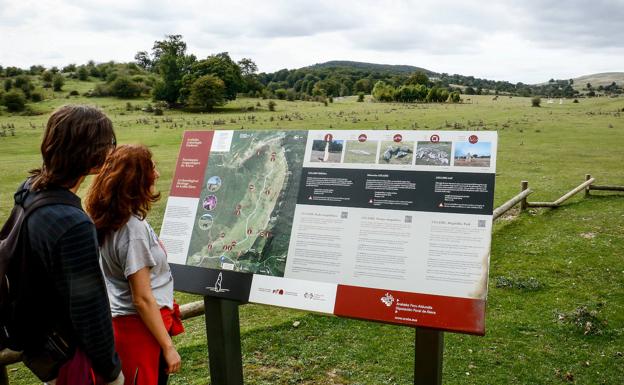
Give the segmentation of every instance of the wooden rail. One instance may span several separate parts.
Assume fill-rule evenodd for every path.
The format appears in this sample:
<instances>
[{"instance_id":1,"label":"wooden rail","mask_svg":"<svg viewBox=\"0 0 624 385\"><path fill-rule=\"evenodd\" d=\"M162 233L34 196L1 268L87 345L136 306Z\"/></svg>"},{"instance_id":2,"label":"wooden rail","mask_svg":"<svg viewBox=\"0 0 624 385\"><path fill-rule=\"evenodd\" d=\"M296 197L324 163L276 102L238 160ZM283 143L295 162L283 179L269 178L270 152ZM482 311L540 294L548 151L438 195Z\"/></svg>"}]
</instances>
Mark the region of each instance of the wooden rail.
<instances>
[{"instance_id":1,"label":"wooden rail","mask_svg":"<svg viewBox=\"0 0 624 385\"><path fill-rule=\"evenodd\" d=\"M528 207L558 207L567 200L576 194L585 189L587 195L587 189L595 180L595 178L590 178L586 180L586 181L567 193L562 196L554 202L528 202Z\"/></svg>"},{"instance_id":2,"label":"wooden rail","mask_svg":"<svg viewBox=\"0 0 624 385\"><path fill-rule=\"evenodd\" d=\"M514 206L519 203L525 201L527 196L534 192L527 188L522 191L517 195L506 202L502 205L497 208L493 211L493 220L495 220Z\"/></svg>"}]
</instances>

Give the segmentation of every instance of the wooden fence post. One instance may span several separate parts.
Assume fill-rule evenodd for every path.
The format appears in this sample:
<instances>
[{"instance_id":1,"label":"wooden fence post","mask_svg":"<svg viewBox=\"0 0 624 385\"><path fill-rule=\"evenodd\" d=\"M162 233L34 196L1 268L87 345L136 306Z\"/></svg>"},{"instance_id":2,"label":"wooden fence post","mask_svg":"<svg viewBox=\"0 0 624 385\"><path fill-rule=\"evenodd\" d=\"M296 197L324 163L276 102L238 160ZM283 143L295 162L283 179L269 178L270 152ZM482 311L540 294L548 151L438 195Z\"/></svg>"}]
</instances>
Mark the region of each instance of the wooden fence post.
<instances>
[{"instance_id":1,"label":"wooden fence post","mask_svg":"<svg viewBox=\"0 0 624 385\"><path fill-rule=\"evenodd\" d=\"M588 185L585 189L585 197L588 197L590 194L590 185ZM585 179L586 181L592 178L590 174L586 174Z\"/></svg>"},{"instance_id":2,"label":"wooden fence post","mask_svg":"<svg viewBox=\"0 0 624 385\"><path fill-rule=\"evenodd\" d=\"M528 206L527 199L525 196L520 203L520 208L521 212L526 210ZM521 191L525 191L528 187L528 181L521 181Z\"/></svg>"},{"instance_id":3,"label":"wooden fence post","mask_svg":"<svg viewBox=\"0 0 624 385\"><path fill-rule=\"evenodd\" d=\"M204 296L205 319L207 336L210 373L212 385L244 385L240 333L239 308L240 302L208 296Z\"/></svg>"},{"instance_id":4,"label":"wooden fence post","mask_svg":"<svg viewBox=\"0 0 624 385\"><path fill-rule=\"evenodd\" d=\"M5 365L1 365L3 366L0 366L0 385L9 385L9 382L7 368Z\"/></svg>"},{"instance_id":5,"label":"wooden fence post","mask_svg":"<svg viewBox=\"0 0 624 385\"><path fill-rule=\"evenodd\" d=\"M415 355L414 378L414 385L442 385L443 351L444 353L444 335L442 331L415 327Z\"/></svg>"}]
</instances>

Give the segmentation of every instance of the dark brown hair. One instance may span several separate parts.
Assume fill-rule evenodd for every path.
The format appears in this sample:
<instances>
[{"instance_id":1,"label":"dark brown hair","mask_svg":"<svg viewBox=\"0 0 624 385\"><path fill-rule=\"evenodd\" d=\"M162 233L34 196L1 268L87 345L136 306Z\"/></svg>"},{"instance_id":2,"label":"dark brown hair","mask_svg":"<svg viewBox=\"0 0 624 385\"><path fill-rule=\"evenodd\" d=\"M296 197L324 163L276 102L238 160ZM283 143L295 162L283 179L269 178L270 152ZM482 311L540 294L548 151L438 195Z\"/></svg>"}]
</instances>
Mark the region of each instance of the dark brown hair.
<instances>
[{"instance_id":1,"label":"dark brown hair","mask_svg":"<svg viewBox=\"0 0 624 385\"><path fill-rule=\"evenodd\" d=\"M156 178L156 171L153 164L151 151L143 145L121 145L113 152L109 156L91 185L86 199L85 206L96 227L100 244L111 233L119 229L134 215L144 220L152 204L160 198L160 193L154 193L153 188Z\"/></svg>"},{"instance_id":2,"label":"dark brown hair","mask_svg":"<svg viewBox=\"0 0 624 385\"><path fill-rule=\"evenodd\" d=\"M107 155L116 145L116 139L111 120L101 111L95 107L83 105L67 105L59 108L52 113L48 120L41 147L43 162L41 168L31 170L32 180L31 190L39 190L54 186L71 188L84 176L89 174L91 170L99 168L105 160Z\"/></svg>"}]
</instances>

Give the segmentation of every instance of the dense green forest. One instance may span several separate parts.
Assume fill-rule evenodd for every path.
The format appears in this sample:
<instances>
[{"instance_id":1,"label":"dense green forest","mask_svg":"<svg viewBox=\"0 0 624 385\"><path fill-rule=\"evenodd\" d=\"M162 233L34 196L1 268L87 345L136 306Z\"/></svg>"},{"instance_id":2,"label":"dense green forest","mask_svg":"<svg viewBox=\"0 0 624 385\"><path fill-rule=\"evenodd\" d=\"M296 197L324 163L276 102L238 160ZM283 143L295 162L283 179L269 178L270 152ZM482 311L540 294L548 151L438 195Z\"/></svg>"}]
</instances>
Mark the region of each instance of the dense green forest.
<instances>
[{"instance_id":1,"label":"dense green forest","mask_svg":"<svg viewBox=\"0 0 624 385\"><path fill-rule=\"evenodd\" d=\"M267 99L332 101L336 97L359 95L359 101L364 101L364 95L371 94L374 100L380 102L438 102L458 103L463 101L462 95L478 95L541 96L553 98L622 94L622 87L613 82L609 85L595 88L588 82L580 92L573 79L559 80L551 79L547 84L535 85L489 80L455 74L437 73L423 68L405 65L390 65L343 61L333 61L292 70L284 69L271 73L258 73L257 65L249 57L234 62L226 51L200 59L187 52L187 46L181 35L168 35L163 41L155 41L151 51L138 51L132 63L96 63L92 61L82 65L70 64L62 68L33 65L28 69L0 66L0 104L11 113L26 110L29 102L41 102L46 96L45 90L50 89L56 92L68 92L63 88L67 78L94 82L94 86L84 96L112 96L122 98L150 97L157 103L156 108L170 107L201 111L211 110L242 94L247 96Z\"/></svg>"}]
</instances>

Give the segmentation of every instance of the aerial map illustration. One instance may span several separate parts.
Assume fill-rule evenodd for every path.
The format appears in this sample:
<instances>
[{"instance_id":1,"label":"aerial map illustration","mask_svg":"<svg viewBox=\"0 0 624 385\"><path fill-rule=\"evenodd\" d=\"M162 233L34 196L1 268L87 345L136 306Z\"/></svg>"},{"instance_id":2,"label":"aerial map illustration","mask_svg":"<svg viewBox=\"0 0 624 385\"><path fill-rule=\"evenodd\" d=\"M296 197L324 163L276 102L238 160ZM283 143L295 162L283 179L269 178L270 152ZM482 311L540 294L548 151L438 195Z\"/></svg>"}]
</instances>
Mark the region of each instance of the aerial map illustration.
<instances>
[{"instance_id":1,"label":"aerial map illustration","mask_svg":"<svg viewBox=\"0 0 624 385\"><path fill-rule=\"evenodd\" d=\"M187 265L283 277L290 237L291 225L294 213L307 136L307 131L255 131L251 132L235 132L228 152L211 152L206 171L187 260Z\"/></svg>"}]
</instances>

